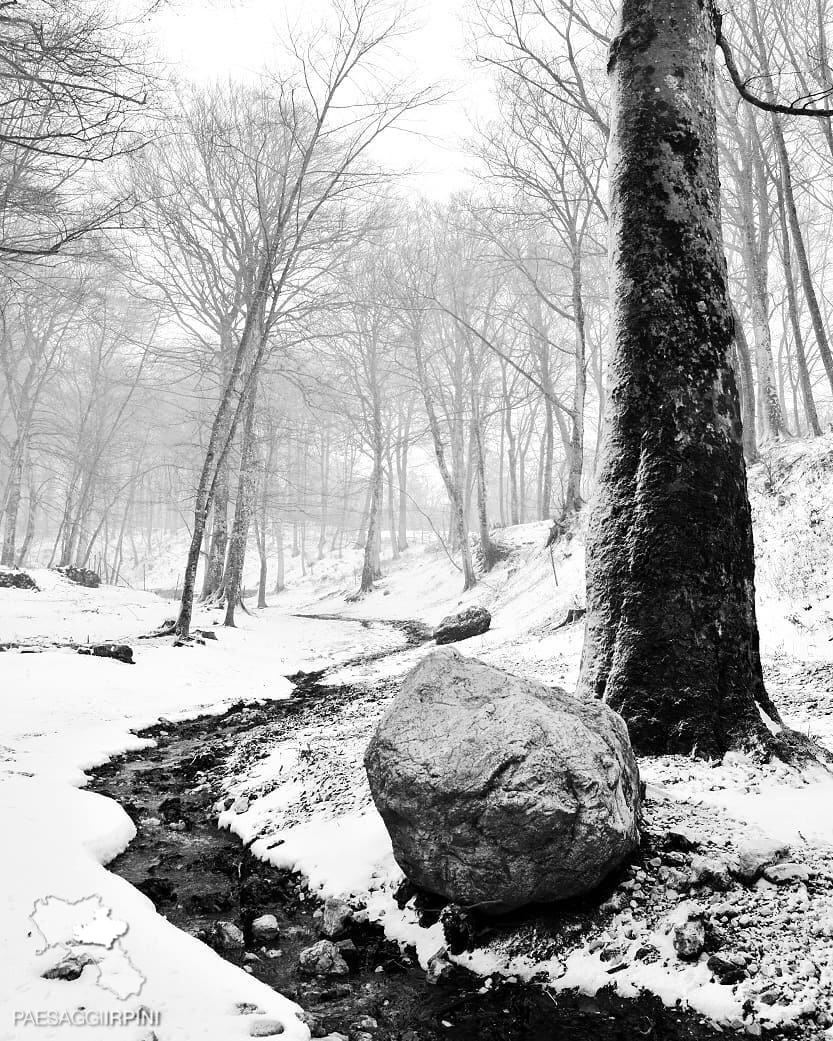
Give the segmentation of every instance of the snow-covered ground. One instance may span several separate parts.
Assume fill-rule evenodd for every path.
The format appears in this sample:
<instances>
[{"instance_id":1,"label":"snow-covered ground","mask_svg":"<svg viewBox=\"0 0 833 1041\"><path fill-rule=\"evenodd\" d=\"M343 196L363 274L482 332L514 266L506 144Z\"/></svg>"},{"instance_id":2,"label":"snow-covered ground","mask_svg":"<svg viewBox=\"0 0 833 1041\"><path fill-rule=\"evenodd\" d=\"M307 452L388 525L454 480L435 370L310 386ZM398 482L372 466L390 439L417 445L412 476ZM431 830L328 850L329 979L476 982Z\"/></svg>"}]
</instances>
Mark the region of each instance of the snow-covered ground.
<instances>
[{"instance_id":1,"label":"snow-covered ground","mask_svg":"<svg viewBox=\"0 0 833 1041\"><path fill-rule=\"evenodd\" d=\"M552 554L543 547L547 525L530 524L497 533L508 555L471 593L460 595L461 577L439 546L416 544L392 564L374 593L350 603L359 559L353 549L314 564L303 578L289 557L288 588L267 611L239 615L239 629L218 629L219 640L189 648L136 640L174 612L171 603L130 588L85 590L47 572L34 571L40 591L0 590L0 644L124 639L135 648L136 665L80 656L70 648L0 654L0 686L6 695L0 728L0 795L7 840L0 869L3 959L0 1038L23 1036L12 1020L16 1010L145 1007L161 1013L165 1040L246 1037L256 1016L236 1013L239 1003L251 1003L284 1023L287 1038L308 1036L291 1004L165 921L146 898L103 867L131 841L135 827L116 803L83 790L84 770L142 742L134 732L156 721L219 711L240 698L281 699L291 691L285 676L401 646L402 633L364 620L419 619L432 624L458 607L482 603L494 614L491 631L462 645L466 654L571 689L577 677L582 625L560 623L583 599L583 550L580 532ZM624 995L644 986L672 1003L679 998L721 1022L749 1026L792 1021L829 1001L833 988L833 781L824 775L805 777L732 759L720 765L661 759L640 764L649 786L649 827L692 826L710 855L732 857L749 826L789 844L810 877L786 889L765 883L751 890L701 893L701 903L729 925L745 920L747 979L729 987L714 981L704 963L684 967L670 952L669 930L686 908L679 881L662 864L633 875L624 906L601 917L573 949L534 958L506 939L463 958L480 971L527 977L544 971L553 989L614 984ZM423 962L443 944L437 926L423 929L410 905L400 910L391 895L401 876L366 788L360 759L385 697L352 700L334 725L308 728L256 757L239 756L240 771L228 777L228 792L249 795L246 812L218 808L220 820L276 863L301 869L315 890L361 903L392 937L413 944ZM833 735L833 621L828 607L833 506L833 438L781 447L751 477L759 555L760 617L770 690L792 723L827 740ZM129 928L122 944L147 981L139 996L126 1004L98 986L92 966L73 984L40 978L59 957L53 950L39 955L29 916L36 901L52 895L74 900L96 893ZM426 646L328 673L329 682L382 682L383 690L431 647ZM99 1037L97 1028L45 1027L37 1037ZM783 997L771 1006L760 995L777 984ZM196 623L209 627L218 617L206 611ZM647 946L659 952L649 961L636 956ZM350 623L295 615L339 615ZM611 976L610 951L624 964ZM308 793L325 791L311 812Z\"/></svg>"},{"instance_id":2,"label":"snow-covered ground","mask_svg":"<svg viewBox=\"0 0 833 1041\"><path fill-rule=\"evenodd\" d=\"M153 594L121 589L88 590L46 571L31 572L42 591L0 590L0 644L125 639L134 647L136 665L83 656L68 648L29 653L9 649L0 656L0 688L4 692L0 749L0 806L5 838L0 866L0 937L3 971L0 975L0 1038L19 1038L26 1030L18 1016L29 1011L133 1011L142 1006L160 1014L165 1039L227 1039L247 1036L253 1016L236 1014L237 1004L252 1004L285 1024L287 1038L307 1038L308 1030L294 1018L293 1005L165 921L145 896L102 867L130 843L136 828L116 802L83 790L85 770L120 752L147 744L134 732L155 722L216 712L241 699L286 698L293 687L285 675L401 643L400 634L273 615L250 619L202 647L180 648L135 640L170 616L174 607ZM96 984L97 968L87 968L76 983L42 979L40 974L60 960L61 951L51 949L40 955L29 916L37 901L52 896L72 901L98 894L115 918L129 925L123 944L133 965L147 978L138 996L125 1002ZM36 1037L101 1038L100 1027L41 1026Z\"/></svg>"}]
</instances>

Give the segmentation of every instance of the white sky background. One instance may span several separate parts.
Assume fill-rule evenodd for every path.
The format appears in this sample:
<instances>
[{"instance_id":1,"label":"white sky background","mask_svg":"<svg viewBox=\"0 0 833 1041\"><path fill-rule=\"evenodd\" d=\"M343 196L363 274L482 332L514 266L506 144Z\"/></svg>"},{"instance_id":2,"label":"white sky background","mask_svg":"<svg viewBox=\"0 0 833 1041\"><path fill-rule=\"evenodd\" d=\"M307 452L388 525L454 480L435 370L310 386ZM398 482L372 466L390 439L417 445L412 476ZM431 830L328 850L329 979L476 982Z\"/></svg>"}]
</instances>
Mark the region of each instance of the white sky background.
<instances>
[{"instance_id":1,"label":"white sky background","mask_svg":"<svg viewBox=\"0 0 833 1041\"><path fill-rule=\"evenodd\" d=\"M396 169L414 169L409 183L413 191L439 199L470 184L470 160L464 151L464 139L471 134L470 116L476 113L480 119L489 108L489 79L483 70L473 68L467 43L466 0L404 0L404 8L415 31L395 43L398 54L391 54L391 64L397 75L408 68L417 85L436 84L445 96L442 101L409 118L406 131L392 131L380 145L378 159ZM199 82L252 77L280 55L281 30L289 24L301 29L318 23L327 6L325 0L184 0L163 9L154 19L153 33L162 56L176 66L178 73Z\"/></svg>"}]
</instances>

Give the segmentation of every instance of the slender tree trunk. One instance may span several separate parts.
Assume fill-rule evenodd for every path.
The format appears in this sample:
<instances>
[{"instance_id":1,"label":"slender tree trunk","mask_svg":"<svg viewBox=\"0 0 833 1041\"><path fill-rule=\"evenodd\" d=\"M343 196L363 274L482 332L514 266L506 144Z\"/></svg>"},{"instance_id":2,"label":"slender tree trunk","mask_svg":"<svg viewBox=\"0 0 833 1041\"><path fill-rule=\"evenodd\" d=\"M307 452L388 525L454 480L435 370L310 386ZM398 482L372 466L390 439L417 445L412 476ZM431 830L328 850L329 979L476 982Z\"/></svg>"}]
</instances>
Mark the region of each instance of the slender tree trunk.
<instances>
[{"instance_id":1,"label":"slender tree trunk","mask_svg":"<svg viewBox=\"0 0 833 1041\"><path fill-rule=\"evenodd\" d=\"M276 581L274 591L277 594L285 590L285 566L283 524L282 518L279 514L276 524L275 538L277 554Z\"/></svg>"},{"instance_id":2,"label":"slender tree trunk","mask_svg":"<svg viewBox=\"0 0 833 1041\"><path fill-rule=\"evenodd\" d=\"M772 116L772 124L781 173L781 182L791 235L804 293L812 323L818 348L831 388L833 390L833 357L828 336L813 281L803 234L795 202L790 163L780 122L777 116Z\"/></svg>"},{"instance_id":3,"label":"slender tree trunk","mask_svg":"<svg viewBox=\"0 0 833 1041\"><path fill-rule=\"evenodd\" d=\"M388 443L386 459L388 515L392 559L398 559L400 554L399 549L398 527L396 517L396 501L394 481L393 456L390 443Z\"/></svg>"},{"instance_id":4,"label":"slender tree trunk","mask_svg":"<svg viewBox=\"0 0 833 1041\"><path fill-rule=\"evenodd\" d=\"M506 397L504 395L504 427L508 453L509 501L509 509L510 525L520 524L519 497L517 462L517 446L516 439L511 422L511 409Z\"/></svg>"},{"instance_id":5,"label":"slender tree trunk","mask_svg":"<svg viewBox=\"0 0 833 1041\"><path fill-rule=\"evenodd\" d=\"M213 506L213 521L208 550L202 588L202 599L206 600L216 596L221 592L228 540L229 476L228 460L225 460L217 475Z\"/></svg>"},{"instance_id":6,"label":"slender tree trunk","mask_svg":"<svg viewBox=\"0 0 833 1041\"><path fill-rule=\"evenodd\" d=\"M31 545L34 536L36 515L38 503L37 495L34 485L30 480L28 491L27 518L25 528L24 537L19 550L16 562L18 568L23 567L26 561Z\"/></svg>"},{"instance_id":7,"label":"slender tree trunk","mask_svg":"<svg viewBox=\"0 0 833 1041\"><path fill-rule=\"evenodd\" d=\"M399 528L398 536L400 552L408 549L408 496L407 492L408 464L410 431L413 413L413 400L409 399L404 422L404 426L400 424L399 435L399 441L396 452L397 472L397 477L399 492Z\"/></svg>"},{"instance_id":8,"label":"slender tree trunk","mask_svg":"<svg viewBox=\"0 0 833 1041\"><path fill-rule=\"evenodd\" d=\"M361 514L354 544L354 548L359 549L366 547L370 525L373 488L372 479L368 484L365 495L364 503Z\"/></svg>"},{"instance_id":9,"label":"slender tree trunk","mask_svg":"<svg viewBox=\"0 0 833 1041\"><path fill-rule=\"evenodd\" d=\"M448 465L440 428L430 391L430 387L425 369L422 344L418 333L414 345L420 384L427 413L438 466L448 497L451 508L450 526L456 536L461 557L464 582L464 592L474 587L477 582L477 575L474 569L468 535L463 494Z\"/></svg>"},{"instance_id":10,"label":"slender tree trunk","mask_svg":"<svg viewBox=\"0 0 833 1041\"><path fill-rule=\"evenodd\" d=\"M798 381L801 387L804 409L810 429L816 437L822 433L815 404L799 318L792 262L790 238L783 187L783 171L780 179L776 184L778 199L778 211L782 245L782 255L787 295L788 308L795 346ZM796 424L799 425L799 417L796 409Z\"/></svg>"},{"instance_id":11,"label":"slender tree trunk","mask_svg":"<svg viewBox=\"0 0 833 1041\"><path fill-rule=\"evenodd\" d=\"M753 541L743 457L739 401L730 359L734 334L721 236L714 93L714 30L709 7L696 0L622 0L610 61L613 100L610 155L613 336L604 454L587 545L587 625L579 695L602 697L625 716L635 748L644 755L676 753L718 757L733 747L770 751L773 741L758 712L759 705L776 721L779 717L763 686L755 612Z\"/></svg>"},{"instance_id":12,"label":"slender tree trunk","mask_svg":"<svg viewBox=\"0 0 833 1041\"><path fill-rule=\"evenodd\" d=\"M754 382L750 352L743 325L736 309L732 306L732 312L735 337L735 343L740 379L740 395L742 404L743 448L746 461L751 464L757 461L758 456L756 422L756 406Z\"/></svg>"},{"instance_id":13,"label":"slender tree trunk","mask_svg":"<svg viewBox=\"0 0 833 1041\"><path fill-rule=\"evenodd\" d=\"M573 245L572 280L572 292L575 332L574 392L571 422L571 432L569 458L569 468L562 520L567 521L579 511L583 503L581 497L581 484L584 456L584 415L586 392L586 334L580 246L576 241Z\"/></svg>"},{"instance_id":14,"label":"slender tree trunk","mask_svg":"<svg viewBox=\"0 0 833 1041\"><path fill-rule=\"evenodd\" d=\"M485 442L480 397L480 382L478 375L480 368L471 341L467 340L469 366L471 411L472 415L471 428L473 450L473 464L475 475L478 528L485 571L489 573L494 565L496 555L490 535L488 519L488 497L486 479L486 459Z\"/></svg>"},{"instance_id":15,"label":"slender tree trunk","mask_svg":"<svg viewBox=\"0 0 833 1041\"><path fill-rule=\"evenodd\" d=\"M782 412L775 382L774 364L769 320L767 278L755 239L751 199L745 205L743 236L743 255L746 269L748 296L755 344L758 377L759 405L758 412L762 419L766 438L777 439L782 435Z\"/></svg>"},{"instance_id":16,"label":"slender tree trunk","mask_svg":"<svg viewBox=\"0 0 833 1041\"><path fill-rule=\"evenodd\" d=\"M540 520L546 520L550 518L552 507L552 481L554 461L554 407L550 399L546 398L544 402L544 433L542 441L542 482L540 516ZM546 389L550 389L548 381L544 383Z\"/></svg>"},{"instance_id":17,"label":"slender tree trunk","mask_svg":"<svg viewBox=\"0 0 833 1041\"><path fill-rule=\"evenodd\" d=\"M11 567L15 566L16 552L16 535L22 488L24 462L22 453L17 451L17 445L11 455L16 460L10 473L5 515L5 527L0 564Z\"/></svg>"},{"instance_id":18,"label":"slender tree trunk","mask_svg":"<svg viewBox=\"0 0 833 1041\"><path fill-rule=\"evenodd\" d=\"M254 420L256 408L257 388L256 383L251 386L246 408L242 433L240 473L236 498L234 519L228 547L228 558L223 580L226 611L224 621L225 626L234 627L235 608L242 598L243 582L243 571L251 516L256 496L256 457L254 439Z\"/></svg>"},{"instance_id":19,"label":"slender tree trunk","mask_svg":"<svg viewBox=\"0 0 833 1041\"><path fill-rule=\"evenodd\" d=\"M377 541L380 534L379 529L381 510L381 502L383 485L382 480L383 473L381 445L375 447L373 467L370 482L370 500L363 559L363 564L360 589L362 593L371 591L377 578L379 569L377 551Z\"/></svg>"},{"instance_id":20,"label":"slender tree trunk","mask_svg":"<svg viewBox=\"0 0 833 1041\"><path fill-rule=\"evenodd\" d=\"M320 526L317 550L318 560L323 559L328 519L329 493L330 443L330 426L326 424L322 439L320 475Z\"/></svg>"}]
</instances>

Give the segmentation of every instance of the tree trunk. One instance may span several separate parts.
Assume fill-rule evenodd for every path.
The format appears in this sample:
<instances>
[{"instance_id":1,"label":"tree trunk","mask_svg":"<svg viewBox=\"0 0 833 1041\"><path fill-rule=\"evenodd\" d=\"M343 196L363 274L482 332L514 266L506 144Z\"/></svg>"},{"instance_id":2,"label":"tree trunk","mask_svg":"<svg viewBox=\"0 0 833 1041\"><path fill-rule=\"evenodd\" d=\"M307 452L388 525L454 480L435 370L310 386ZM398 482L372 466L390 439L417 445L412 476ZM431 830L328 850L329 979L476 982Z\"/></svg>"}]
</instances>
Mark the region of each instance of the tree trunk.
<instances>
[{"instance_id":1,"label":"tree trunk","mask_svg":"<svg viewBox=\"0 0 833 1041\"><path fill-rule=\"evenodd\" d=\"M203 582L202 595L203 601L220 594L225 566L228 536L229 478L227 458L218 472L213 505L213 522Z\"/></svg>"},{"instance_id":2,"label":"tree trunk","mask_svg":"<svg viewBox=\"0 0 833 1041\"><path fill-rule=\"evenodd\" d=\"M474 569L468 535L463 494L448 465L440 428L431 394L424 361L422 344L417 334L414 345L419 379L428 418L438 466L448 497L451 509L450 526L459 544L464 582L463 592L467 591L477 585L477 577Z\"/></svg>"},{"instance_id":3,"label":"tree trunk","mask_svg":"<svg viewBox=\"0 0 833 1041\"><path fill-rule=\"evenodd\" d=\"M282 517L279 516L276 523L275 537L277 552L277 558L276 579L274 591L277 594L285 590L285 563L283 539L283 526Z\"/></svg>"},{"instance_id":4,"label":"tree trunk","mask_svg":"<svg viewBox=\"0 0 833 1041\"><path fill-rule=\"evenodd\" d=\"M791 246L783 187L783 169L781 179L776 183L779 220L781 234L784 274L787 292L787 301L795 348L799 383L801 387L804 409L810 429L815 436L820 436L821 429L815 404L799 318L794 277L792 265ZM796 408L796 426L799 427L799 416Z\"/></svg>"},{"instance_id":5,"label":"tree trunk","mask_svg":"<svg viewBox=\"0 0 833 1041\"><path fill-rule=\"evenodd\" d=\"M227 563L223 579L226 611L224 621L225 626L234 627L235 609L241 598L243 586L243 572L250 521L256 494L256 458L254 440L254 422L257 394L257 387L254 383L250 389L250 396L247 402L242 435L240 471L233 524L229 542Z\"/></svg>"},{"instance_id":6,"label":"tree trunk","mask_svg":"<svg viewBox=\"0 0 833 1041\"><path fill-rule=\"evenodd\" d=\"M396 501L394 485L393 452L389 441L386 456L388 515L392 559L399 559L399 550L398 527L396 519Z\"/></svg>"},{"instance_id":7,"label":"tree trunk","mask_svg":"<svg viewBox=\"0 0 833 1041\"><path fill-rule=\"evenodd\" d=\"M404 421L404 427L400 422L399 431L399 441L396 452L397 478L399 491L398 522L399 529L398 534L399 549L404 552L408 547L408 501L407 486L409 445L410 431L413 413L413 400L409 398L407 410Z\"/></svg>"},{"instance_id":8,"label":"tree trunk","mask_svg":"<svg viewBox=\"0 0 833 1041\"><path fill-rule=\"evenodd\" d=\"M30 480L28 491L28 500L26 525L23 539L17 556L16 565L19 568L24 566L34 536L35 528L35 520L38 502L37 496L34 485Z\"/></svg>"},{"instance_id":9,"label":"tree trunk","mask_svg":"<svg viewBox=\"0 0 833 1041\"><path fill-rule=\"evenodd\" d=\"M382 478L382 459L381 446L375 450L373 469L370 482L370 500L366 535L364 547L363 562L360 590L362 593L372 591L374 582L378 577L378 566L377 545L380 534L379 530L381 511L381 502L383 485Z\"/></svg>"},{"instance_id":10,"label":"tree trunk","mask_svg":"<svg viewBox=\"0 0 833 1041\"><path fill-rule=\"evenodd\" d=\"M604 455L587 545L587 625L579 694L601 697L626 718L635 748L642 754L693 754L718 757L733 747L769 751L773 741L758 712L758 704L776 721L779 717L763 686L754 598L754 558L738 396L730 359L734 335L721 237L714 95L714 31L708 7L697 0L622 0L619 30L610 50L613 97L610 170L613 337Z\"/></svg>"},{"instance_id":11,"label":"tree trunk","mask_svg":"<svg viewBox=\"0 0 833 1041\"><path fill-rule=\"evenodd\" d=\"M11 456L17 459L10 473L5 515L5 527L0 564L11 567L15 566L16 552L16 534L23 479L23 454L16 451L17 444Z\"/></svg>"},{"instance_id":12,"label":"tree trunk","mask_svg":"<svg viewBox=\"0 0 833 1041\"><path fill-rule=\"evenodd\" d=\"M562 517L562 521L567 521L579 511L582 505L581 492L584 452L584 414L586 391L586 335L582 285L581 255L579 242L574 242L573 247L572 280L572 290L575 336L574 390L569 458L569 469Z\"/></svg>"},{"instance_id":13,"label":"tree trunk","mask_svg":"<svg viewBox=\"0 0 833 1041\"><path fill-rule=\"evenodd\" d=\"M328 521L329 488L330 450L330 428L327 422L322 438L320 469L320 508L319 517L320 521L319 536L317 548L317 555L319 560L323 559L326 540L326 533Z\"/></svg>"},{"instance_id":14,"label":"tree trunk","mask_svg":"<svg viewBox=\"0 0 833 1041\"><path fill-rule=\"evenodd\" d=\"M786 210L803 289L810 314L819 351L831 388L833 390L833 358L827 333L813 282L803 234L797 212L794 195L790 163L779 119L773 115L772 123L781 174L781 182Z\"/></svg>"},{"instance_id":15,"label":"tree trunk","mask_svg":"<svg viewBox=\"0 0 833 1041\"><path fill-rule=\"evenodd\" d=\"M743 325L736 309L732 306L732 313L735 336L735 342L740 378L740 395L742 404L743 448L746 461L751 464L758 460L756 421L756 407L754 383L750 352Z\"/></svg>"},{"instance_id":16,"label":"tree trunk","mask_svg":"<svg viewBox=\"0 0 833 1041\"><path fill-rule=\"evenodd\" d=\"M494 565L496 554L491 540L488 521L485 442L480 399L480 381L478 375L482 367L478 363L470 338L466 338L470 371L470 395L472 415L471 430L473 449L473 463L475 474L478 527L483 561L485 571L489 572Z\"/></svg>"},{"instance_id":17,"label":"tree trunk","mask_svg":"<svg viewBox=\"0 0 833 1041\"><path fill-rule=\"evenodd\" d=\"M749 170L744 170L740 179L742 252L746 276L747 292L754 340L758 382L758 410L765 439L778 439L782 434L782 412L776 387L769 317L769 306L768 281L766 268L769 237L768 232L760 230L765 243L759 247L756 235L756 223ZM768 215L764 222L768 229Z\"/></svg>"}]
</instances>

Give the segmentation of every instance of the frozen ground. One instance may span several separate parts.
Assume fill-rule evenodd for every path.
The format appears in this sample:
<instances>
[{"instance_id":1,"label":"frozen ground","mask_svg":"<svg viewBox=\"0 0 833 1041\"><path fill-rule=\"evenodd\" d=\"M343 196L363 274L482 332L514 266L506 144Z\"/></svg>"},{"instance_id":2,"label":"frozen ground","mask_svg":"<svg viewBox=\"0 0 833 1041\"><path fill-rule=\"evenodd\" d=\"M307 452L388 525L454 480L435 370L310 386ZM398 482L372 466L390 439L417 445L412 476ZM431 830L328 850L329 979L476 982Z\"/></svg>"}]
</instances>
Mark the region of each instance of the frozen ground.
<instances>
[{"instance_id":1,"label":"frozen ground","mask_svg":"<svg viewBox=\"0 0 833 1041\"><path fill-rule=\"evenodd\" d=\"M439 547L415 545L394 565L373 595L349 604L357 563L354 551L315 564L303 579L289 557L289 587L266 612L240 616L238 630L218 629L219 641L184 650L135 640L173 612L161 598L128 589L84 590L45 572L32 572L42 592L0 590L0 643L125 639L136 649L136 666L79 656L69 649L0 654L0 676L6 696L0 734L3 778L0 791L7 841L2 865L3 963L0 1038L22 1036L11 1024L14 1010L124 1007L96 984L94 966L72 984L40 978L58 956L37 953L28 916L37 898L98 895L129 928L122 945L148 982L133 1002L161 1012L165 1040L247 1037L252 1018L235 1010L249 1001L285 1023L288 1037L306 1037L289 1003L166 922L143 896L102 867L131 841L134 825L114 802L83 791L83 770L141 742L133 732L150 722L214 712L240 698L283 698L291 691L285 676L403 645L402 633L368 620L417 618L432 623L459 606L482 602L494 613L491 632L463 644L465 653L569 689L576 681L581 641L581 624L560 625L582 598L583 551L580 533L552 556L543 547L546 525L532 524L498 533L509 556L470 594L459 596L460 576ZM509 930L465 959L481 972L544 978L553 989L614 984L624 995L644 986L672 1003L679 998L720 1022L749 1028L795 1023L822 1037L833 992L833 788L829 778L758 768L737 758L719 765L660 759L640 764L649 786L648 830L657 837L687 826L698 839L701 855L731 862L750 827L790 846L801 877L785 885L715 888L701 877L690 852L659 849L634 870L576 941L541 936L530 926ZM443 943L436 926L425 930L410 906L400 910L391 895L400 878L381 822L369 804L360 756L396 677L430 648L422 647L329 672L330 682L379 681L379 695L353 699L337 719L251 756L243 741L227 784L230 796L247 795L245 813L220 808L220 820L276 862L304 870L313 888L364 904L393 937L413 944L424 961ZM770 690L793 724L828 740L833 734L833 625L829 609L833 439L779 449L752 477L758 538L762 636ZM670 951L669 930L693 903L727 936L725 949L743 963L744 979L724 986L703 963L684 967ZM46 1027L37 1037L99 1037L100 1031ZM338 615L349 621L297 618L296 614ZM197 624L211 625L217 618L208 613Z\"/></svg>"}]
</instances>

